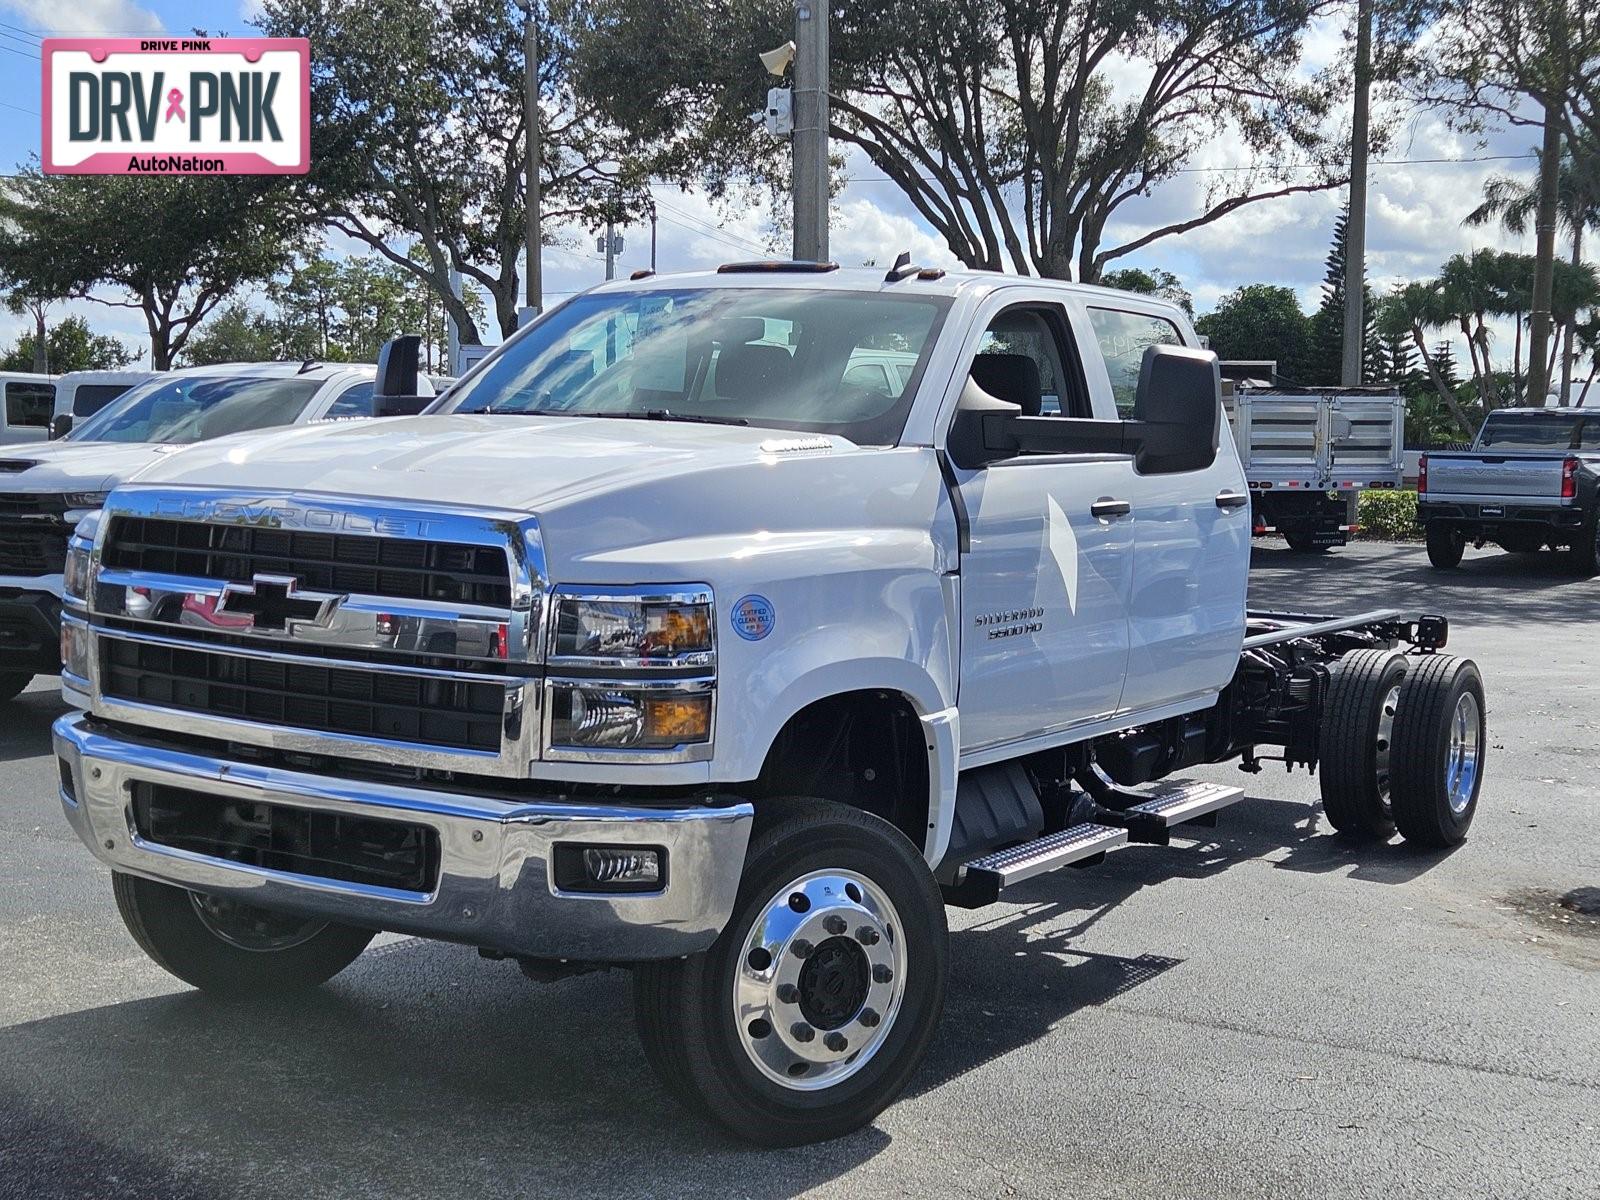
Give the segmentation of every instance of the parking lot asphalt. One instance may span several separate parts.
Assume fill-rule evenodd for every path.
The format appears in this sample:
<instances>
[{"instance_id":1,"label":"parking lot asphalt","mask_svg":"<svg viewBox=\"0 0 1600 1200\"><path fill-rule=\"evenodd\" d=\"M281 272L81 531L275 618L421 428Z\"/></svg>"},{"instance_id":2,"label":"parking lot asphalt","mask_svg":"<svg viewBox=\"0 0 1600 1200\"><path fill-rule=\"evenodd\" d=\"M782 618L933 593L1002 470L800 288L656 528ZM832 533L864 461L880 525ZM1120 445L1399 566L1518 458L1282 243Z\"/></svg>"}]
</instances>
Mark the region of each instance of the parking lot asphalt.
<instances>
[{"instance_id":1,"label":"parking lot asphalt","mask_svg":"<svg viewBox=\"0 0 1600 1200\"><path fill-rule=\"evenodd\" d=\"M937 1042L909 1094L864 1132L830 1144L774 1153L746 1148L679 1111L650 1074L634 1036L627 975L613 972L539 986L467 949L388 937L329 985L295 1002L224 1004L201 998L140 954L115 913L107 874L70 833L59 811L47 730L61 707L48 680L0 713L0 1196L323 1197L1117 1197L1600 1197L1600 922L1560 906L1560 895L1600 884L1600 582L1573 579L1553 559L1470 551L1460 571L1432 572L1420 546L1361 545L1306 559L1267 542L1255 552L1253 605L1342 614L1382 606L1440 611L1452 617L1451 651L1477 658L1488 682L1490 745L1481 810L1468 842L1450 854L1347 845L1318 813L1314 780L1271 763L1256 777L1222 766L1199 774L1246 785L1249 796L1197 839L1115 852L1101 868L1038 877L980 913L953 911L951 991Z\"/></svg>"}]
</instances>

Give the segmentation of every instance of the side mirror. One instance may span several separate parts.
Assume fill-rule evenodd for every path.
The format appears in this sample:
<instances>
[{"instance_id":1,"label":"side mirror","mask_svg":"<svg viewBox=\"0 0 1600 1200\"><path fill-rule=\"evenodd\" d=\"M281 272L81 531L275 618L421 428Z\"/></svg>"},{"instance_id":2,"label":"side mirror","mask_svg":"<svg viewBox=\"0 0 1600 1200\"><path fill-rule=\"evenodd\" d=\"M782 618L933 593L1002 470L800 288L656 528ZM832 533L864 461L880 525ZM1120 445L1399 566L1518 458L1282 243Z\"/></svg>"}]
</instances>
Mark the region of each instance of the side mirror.
<instances>
[{"instance_id":1,"label":"side mirror","mask_svg":"<svg viewBox=\"0 0 1600 1200\"><path fill-rule=\"evenodd\" d=\"M373 397L373 417L415 415L432 403L435 397L418 395L421 335L405 334L392 338L384 344L379 353Z\"/></svg>"},{"instance_id":2,"label":"side mirror","mask_svg":"<svg viewBox=\"0 0 1600 1200\"><path fill-rule=\"evenodd\" d=\"M983 390L969 377L958 401L957 408L946 436L946 449L952 462L961 469L974 470L1017 455L1020 450L1012 429L1022 410L1020 406L997 399Z\"/></svg>"},{"instance_id":3,"label":"side mirror","mask_svg":"<svg viewBox=\"0 0 1600 1200\"><path fill-rule=\"evenodd\" d=\"M1136 393L1133 414L1137 443L1134 466L1140 474L1175 473L1205 469L1215 461L1219 446L1221 423L1220 373L1215 353L1170 345L1159 345L1146 348Z\"/></svg>"},{"instance_id":4,"label":"side mirror","mask_svg":"<svg viewBox=\"0 0 1600 1200\"><path fill-rule=\"evenodd\" d=\"M54 416L49 427L49 440L57 440L62 438L73 429L74 419L71 413L63 413Z\"/></svg>"}]
</instances>

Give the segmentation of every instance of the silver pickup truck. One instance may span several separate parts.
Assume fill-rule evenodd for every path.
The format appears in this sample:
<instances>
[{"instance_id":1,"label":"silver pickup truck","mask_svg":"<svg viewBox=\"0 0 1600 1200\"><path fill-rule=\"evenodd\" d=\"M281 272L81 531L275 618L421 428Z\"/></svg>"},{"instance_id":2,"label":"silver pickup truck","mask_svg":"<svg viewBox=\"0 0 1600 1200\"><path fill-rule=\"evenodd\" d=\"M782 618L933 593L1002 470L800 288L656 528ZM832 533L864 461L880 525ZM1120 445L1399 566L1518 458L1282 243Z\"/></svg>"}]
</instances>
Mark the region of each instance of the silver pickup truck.
<instances>
[{"instance_id":1,"label":"silver pickup truck","mask_svg":"<svg viewBox=\"0 0 1600 1200\"><path fill-rule=\"evenodd\" d=\"M1490 541L1513 553L1535 553L1547 547L1564 549L1576 570L1590 577L1600 572L1600 410L1564 409L1503 409L1488 415L1470 451L1426 453L1419 466L1418 522L1425 530L1430 561L1438 569L1458 566L1468 541L1480 547Z\"/></svg>"}]
</instances>

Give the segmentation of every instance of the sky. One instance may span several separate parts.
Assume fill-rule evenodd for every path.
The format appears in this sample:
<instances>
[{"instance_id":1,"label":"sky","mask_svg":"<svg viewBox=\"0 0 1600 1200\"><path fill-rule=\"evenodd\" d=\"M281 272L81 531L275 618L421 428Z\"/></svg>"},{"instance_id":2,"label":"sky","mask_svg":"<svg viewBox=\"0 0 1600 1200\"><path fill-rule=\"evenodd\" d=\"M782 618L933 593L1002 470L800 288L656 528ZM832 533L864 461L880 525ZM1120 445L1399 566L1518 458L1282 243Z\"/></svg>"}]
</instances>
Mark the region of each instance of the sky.
<instances>
[{"instance_id":1,"label":"sky","mask_svg":"<svg viewBox=\"0 0 1600 1200\"><path fill-rule=\"evenodd\" d=\"M1433 114L1411 114L1384 162L1373 165L1368 220L1369 279L1380 293L1393 283L1432 274L1449 255L1483 246L1531 251L1531 239L1516 240L1496 229L1464 229L1461 219L1480 201L1484 181L1495 173L1532 173L1528 156L1536 131L1505 129L1482 140L1455 133ZM1318 303L1324 263L1343 193L1331 191L1260 202L1207 226L1153 244L1115 265L1173 270L1193 295L1198 314L1211 309L1224 294L1245 283L1268 282L1294 287L1308 311ZM0 0L0 171L11 171L41 150L39 38L54 35L142 35L202 29L214 35L250 36L253 0ZM954 266L957 262L899 191L857 156L846 158L847 183L833 204L830 255L843 265L888 264L904 249L920 264ZM675 188L658 188L657 266L660 271L699 269L732 259L788 253L786 237L775 238L770 212L760 206L729 212ZM1218 171L1236 170L1250 160L1242 148L1219 138L1191 161L1185 174L1123 207L1108 234L1125 236L1197 211ZM591 230L559 230L560 245L548 248L543 262L548 303L603 280L605 270ZM55 318L79 312L96 332L116 334L138 350L148 345L139 312L85 301L55 308ZM648 264L651 238L648 226L626 228L618 275ZM1307 62L1318 67L1338 54L1343 37L1338 25L1324 24L1307 38ZM0 346L12 345L24 325L21 320L0 310ZM345 239L329 243L335 255L360 249Z\"/></svg>"}]
</instances>

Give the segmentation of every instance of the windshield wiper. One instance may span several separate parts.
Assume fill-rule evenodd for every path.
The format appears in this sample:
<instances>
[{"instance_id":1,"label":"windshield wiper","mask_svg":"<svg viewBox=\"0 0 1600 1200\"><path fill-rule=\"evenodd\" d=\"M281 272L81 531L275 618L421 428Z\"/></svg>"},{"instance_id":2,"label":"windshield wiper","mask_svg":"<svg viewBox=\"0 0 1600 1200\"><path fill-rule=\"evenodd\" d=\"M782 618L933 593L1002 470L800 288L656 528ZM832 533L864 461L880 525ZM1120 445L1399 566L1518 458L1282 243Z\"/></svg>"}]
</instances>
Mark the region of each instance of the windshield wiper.
<instances>
[{"instance_id":1,"label":"windshield wiper","mask_svg":"<svg viewBox=\"0 0 1600 1200\"><path fill-rule=\"evenodd\" d=\"M645 419L654 420L739 426L749 426L749 420L736 417L722 417L699 414L677 413L667 409L649 409L640 414Z\"/></svg>"},{"instance_id":2,"label":"windshield wiper","mask_svg":"<svg viewBox=\"0 0 1600 1200\"><path fill-rule=\"evenodd\" d=\"M749 420L737 417L724 417L675 412L667 409L650 409L639 411L597 411L518 409L498 409L491 406L479 411L483 414L493 415L549 416L603 419L624 419L649 420L741 426L749 426Z\"/></svg>"}]
</instances>

